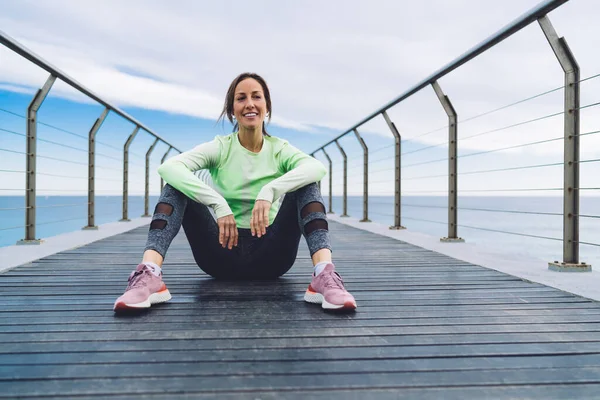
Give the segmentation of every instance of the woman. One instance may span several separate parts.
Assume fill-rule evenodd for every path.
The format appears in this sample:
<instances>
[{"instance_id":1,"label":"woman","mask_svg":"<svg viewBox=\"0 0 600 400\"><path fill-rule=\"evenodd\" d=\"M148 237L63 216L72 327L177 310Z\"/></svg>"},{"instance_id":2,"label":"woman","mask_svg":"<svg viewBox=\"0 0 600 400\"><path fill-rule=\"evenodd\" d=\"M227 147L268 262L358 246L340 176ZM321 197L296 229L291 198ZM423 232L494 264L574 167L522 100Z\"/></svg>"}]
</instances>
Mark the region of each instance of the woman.
<instances>
[{"instance_id":1,"label":"woman","mask_svg":"<svg viewBox=\"0 0 600 400\"><path fill-rule=\"evenodd\" d=\"M159 167L158 172L166 183L154 212L142 261L130 275L126 291L114 304L115 312L149 307L153 304L167 301L172 297L162 280L162 264L170 244L182 225L197 263L204 272L218 279L274 279L286 273L295 261L301 236L305 235L314 267L312 280L304 296L305 301L320 304L326 310L352 310L356 308L355 298L345 290L343 283L332 262L328 228L323 201L316 183L324 177L326 170L322 164L281 139L271 136L266 132L264 120L271 117L271 96L265 80L254 73L243 73L230 84L220 119L226 116L234 125L234 133L226 136L217 136L213 141L202 144L189 151L171 158ZM193 172L203 169L209 170L216 190L200 180ZM207 207L213 208L216 220ZM280 205L278 200L284 195Z\"/></svg>"}]
</instances>

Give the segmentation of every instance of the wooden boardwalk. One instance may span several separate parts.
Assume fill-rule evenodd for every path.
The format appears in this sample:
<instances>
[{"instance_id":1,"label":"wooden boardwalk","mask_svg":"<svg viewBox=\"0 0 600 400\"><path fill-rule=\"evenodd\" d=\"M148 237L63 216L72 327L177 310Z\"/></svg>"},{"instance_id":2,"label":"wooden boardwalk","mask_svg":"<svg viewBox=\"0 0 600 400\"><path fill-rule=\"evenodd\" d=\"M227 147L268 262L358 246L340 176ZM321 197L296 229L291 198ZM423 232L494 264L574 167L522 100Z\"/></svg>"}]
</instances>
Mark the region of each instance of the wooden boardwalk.
<instances>
[{"instance_id":1,"label":"wooden boardwalk","mask_svg":"<svg viewBox=\"0 0 600 400\"><path fill-rule=\"evenodd\" d=\"M306 247L303 242L298 260L291 272L276 282L229 283L213 281L196 267L183 233L176 238L165 265L165 279L174 299L139 316L115 317L111 304L125 289L128 273L137 265L145 240L146 226L0 274L0 398L223 399L399 399L459 399L510 398L567 399L600 398L600 304L582 298L450 258L404 243L331 222L334 257L348 287L360 305L356 313L336 315L323 312L319 307L301 301L311 271Z\"/></svg>"}]
</instances>

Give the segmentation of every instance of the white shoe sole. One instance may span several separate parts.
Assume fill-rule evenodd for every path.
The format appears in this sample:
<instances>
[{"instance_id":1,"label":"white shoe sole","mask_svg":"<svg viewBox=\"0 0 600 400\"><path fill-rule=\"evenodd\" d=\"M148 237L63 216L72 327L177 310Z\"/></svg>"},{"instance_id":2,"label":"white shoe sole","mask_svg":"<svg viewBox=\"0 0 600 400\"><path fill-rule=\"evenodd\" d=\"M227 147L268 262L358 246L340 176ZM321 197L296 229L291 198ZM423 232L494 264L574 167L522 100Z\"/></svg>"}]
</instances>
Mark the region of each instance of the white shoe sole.
<instances>
[{"instance_id":1,"label":"white shoe sole","mask_svg":"<svg viewBox=\"0 0 600 400\"><path fill-rule=\"evenodd\" d=\"M315 293L307 290L304 296L304 301L315 304L321 304L323 309L332 310L352 310L357 308L356 304L352 302L347 302L341 305L337 305L329 303L325 300L323 295L319 293Z\"/></svg>"},{"instance_id":2,"label":"white shoe sole","mask_svg":"<svg viewBox=\"0 0 600 400\"><path fill-rule=\"evenodd\" d=\"M163 290L163 291L151 294L145 301L139 303L131 304L121 302L116 304L114 308L115 311L120 310L137 309L141 309L150 308L152 304L156 304L165 302L171 299L172 297L168 289Z\"/></svg>"}]
</instances>

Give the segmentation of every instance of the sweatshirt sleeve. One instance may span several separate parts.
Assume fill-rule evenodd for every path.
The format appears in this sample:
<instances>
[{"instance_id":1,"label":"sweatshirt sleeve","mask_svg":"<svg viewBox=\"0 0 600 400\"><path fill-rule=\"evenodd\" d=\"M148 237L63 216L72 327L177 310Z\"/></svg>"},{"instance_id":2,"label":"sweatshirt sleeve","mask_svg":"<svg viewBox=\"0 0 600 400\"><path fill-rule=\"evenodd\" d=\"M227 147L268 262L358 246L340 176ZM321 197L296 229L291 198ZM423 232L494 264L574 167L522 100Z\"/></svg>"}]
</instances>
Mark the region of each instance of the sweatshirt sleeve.
<instances>
[{"instance_id":1,"label":"sweatshirt sleeve","mask_svg":"<svg viewBox=\"0 0 600 400\"><path fill-rule=\"evenodd\" d=\"M311 183L320 181L325 175L327 171L324 165L314 158L304 153L287 142L284 142L280 151L276 154L276 158L279 168L283 175L264 186L257 196L257 200L266 200L272 203L286 193L296 190Z\"/></svg>"},{"instance_id":2,"label":"sweatshirt sleeve","mask_svg":"<svg viewBox=\"0 0 600 400\"><path fill-rule=\"evenodd\" d=\"M220 142L215 140L197 146L193 149L173 157L166 161L158 168L158 172L165 182L169 184L192 200L213 208L218 219L219 218L228 215L233 214L226 200L216 191L197 177L193 172L203 169L217 168L220 160L221 147Z\"/></svg>"}]
</instances>

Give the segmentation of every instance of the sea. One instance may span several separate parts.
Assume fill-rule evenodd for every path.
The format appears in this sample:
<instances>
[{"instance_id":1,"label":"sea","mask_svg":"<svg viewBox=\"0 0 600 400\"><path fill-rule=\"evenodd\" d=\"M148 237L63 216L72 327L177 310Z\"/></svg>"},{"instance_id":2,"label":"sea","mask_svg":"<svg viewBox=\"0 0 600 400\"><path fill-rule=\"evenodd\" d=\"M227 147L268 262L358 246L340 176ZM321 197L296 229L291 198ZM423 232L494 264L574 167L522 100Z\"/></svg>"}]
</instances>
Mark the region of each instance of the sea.
<instances>
[{"instance_id":1,"label":"sea","mask_svg":"<svg viewBox=\"0 0 600 400\"><path fill-rule=\"evenodd\" d=\"M458 236L470 243L493 249L502 249L507 252L540 258L547 261L562 260L562 197L549 197L461 196L458 200ZM39 196L36 200L38 210L36 236L41 239L64 233L81 230L87 223L87 197L75 196ZM440 238L448 235L447 197L434 196L407 196L402 198L401 224L411 231L420 232ZM580 243L580 261L600 267L600 197L581 197L580 202ZM25 215L23 209L25 201L23 196L0 196L0 247L13 245L24 236ZM97 196L96 201L96 225L118 221L122 216L122 196ZM387 225L394 225L394 196L371 196L369 200L369 217L371 221ZM363 196L348 196L347 213L350 217L363 218ZM129 218L139 218L144 212L144 196L129 196ZM342 196L332 196L332 211L338 215L342 214ZM151 195L149 211L153 210L158 198ZM325 196L325 205L329 206L329 199Z\"/></svg>"}]
</instances>

